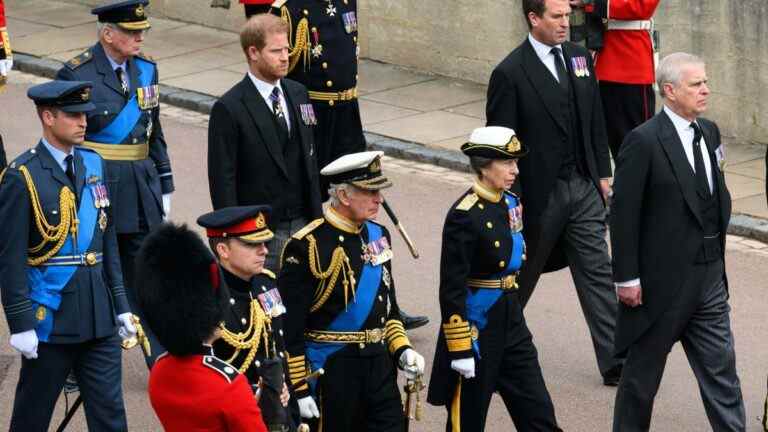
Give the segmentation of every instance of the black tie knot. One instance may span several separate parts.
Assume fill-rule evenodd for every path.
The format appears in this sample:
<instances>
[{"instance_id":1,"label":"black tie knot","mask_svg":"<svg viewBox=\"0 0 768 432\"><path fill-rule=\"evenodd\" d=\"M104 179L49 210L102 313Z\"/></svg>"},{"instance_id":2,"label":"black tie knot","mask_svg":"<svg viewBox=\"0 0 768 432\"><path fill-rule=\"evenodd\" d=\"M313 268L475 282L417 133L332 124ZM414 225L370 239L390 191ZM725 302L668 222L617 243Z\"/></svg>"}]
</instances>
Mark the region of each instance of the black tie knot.
<instances>
[{"instance_id":1,"label":"black tie knot","mask_svg":"<svg viewBox=\"0 0 768 432\"><path fill-rule=\"evenodd\" d=\"M568 89L568 77L566 68L561 54L562 52L560 47L553 47L550 51L554 57L555 66L557 75L558 82L563 89Z\"/></svg>"},{"instance_id":2,"label":"black tie knot","mask_svg":"<svg viewBox=\"0 0 768 432\"><path fill-rule=\"evenodd\" d=\"M75 178L73 159L73 156L70 154L65 157L66 168L65 173L71 182L74 187L76 183Z\"/></svg>"},{"instance_id":3,"label":"black tie knot","mask_svg":"<svg viewBox=\"0 0 768 432\"><path fill-rule=\"evenodd\" d=\"M700 128L698 124L694 122L693 121L690 125L694 132L694 137L693 142L694 146L698 146L702 137L702 133Z\"/></svg>"}]
</instances>

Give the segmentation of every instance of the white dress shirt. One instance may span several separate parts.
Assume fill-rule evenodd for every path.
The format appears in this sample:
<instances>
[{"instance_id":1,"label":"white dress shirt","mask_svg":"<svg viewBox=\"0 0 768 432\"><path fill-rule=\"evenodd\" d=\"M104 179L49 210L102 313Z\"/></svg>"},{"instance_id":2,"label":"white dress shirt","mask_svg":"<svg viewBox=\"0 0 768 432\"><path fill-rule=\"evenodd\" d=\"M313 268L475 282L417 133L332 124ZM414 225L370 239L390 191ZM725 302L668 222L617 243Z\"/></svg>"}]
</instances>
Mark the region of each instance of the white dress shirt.
<instances>
[{"instance_id":1,"label":"white dress shirt","mask_svg":"<svg viewBox=\"0 0 768 432\"><path fill-rule=\"evenodd\" d=\"M664 113L669 117L673 124L677 133L690 166L693 174L695 174L694 149L693 141L694 137L694 131L691 126L691 122L685 119L677 114L665 105L663 108ZM712 168L711 163L703 135L700 141L700 151L701 151L706 173L708 183L711 193L713 190ZM623 282L618 282L615 284L617 288L632 286L640 284L640 278Z\"/></svg>"},{"instance_id":2,"label":"white dress shirt","mask_svg":"<svg viewBox=\"0 0 768 432\"><path fill-rule=\"evenodd\" d=\"M547 45L537 40L529 33L528 38L536 54L550 72L556 81L559 82L555 62L554 54L551 52L552 48L559 48L561 60L565 66L565 62L562 51L562 47L560 44L553 46Z\"/></svg>"},{"instance_id":3,"label":"white dress shirt","mask_svg":"<svg viewBox=\"0 0 768 432\"><path fill-rule=\"evenodd\" d=\"M287 125L289 131L291 126L290 114L284 92L279 80L276 85L261 80L254 75L249 70L248 75L270 110L274 113L272 100L270 98L274 88L277 87L280 89L280 95L279 99Z\"/></svg>"}]
</instances>

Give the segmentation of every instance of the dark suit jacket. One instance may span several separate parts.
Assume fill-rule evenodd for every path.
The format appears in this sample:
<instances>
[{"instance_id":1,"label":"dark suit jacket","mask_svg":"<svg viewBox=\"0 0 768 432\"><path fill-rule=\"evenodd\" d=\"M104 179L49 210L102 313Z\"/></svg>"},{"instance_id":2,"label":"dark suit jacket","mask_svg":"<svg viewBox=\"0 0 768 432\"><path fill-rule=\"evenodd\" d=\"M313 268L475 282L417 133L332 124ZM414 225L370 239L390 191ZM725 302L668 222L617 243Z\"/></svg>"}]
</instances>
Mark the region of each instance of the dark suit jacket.
<instances>
[{"instance_id":1,"label":"dark suit jacket","mask_svg":"<svg viewBox=\"0 0 768 432\"><path fill-rule=\"evenodd\" d=\"M168 194L174 191L170 162L159 116L159 107L144 110L138 122L122 143L131 144L149 142L149 158L137 161L107 161L109 176L107 180L112 200L112 204L116 209L116 228L118 233L133 233L138 232L147 227L151 229L163 221L162 194ZM86 140L109 125L120 112L128 101L100 43L98 43L67 63L57 72L57 79L64 80L89 81L93 83L91 100L97 108L87 114L87 123ZM139 85L139 71L133 58L127 60L127 70L131 94L135 94ZM152 85L158 84L158 74L156 66ZM149 139L146 134L151 125ZM144 221L145 227L141 226L140 220ZM152 60L142 57L146 61L152 62Z\"/></svg>"},{"instance_id":2,"label":"dark suit jacket","mask_svg":"<svg viewBox=\"0 0 768 432\"><path fill-rule=\"evenodd\" d=\"M273 218L279 221L285 210L281 194L289 184L288 178L300 174L287 171L272 112L247 74L243 80L223 95L212 107L209 125L208 150L208 173L211 198L214 209L232 206L267 204L272 206ZM313 141L313 130L304 121L299 109L299 104L309 104L308 92L303 85L288 79L282 79L281 85L287 97L291 124L297 124L300 134L304 166L309 184L305 186L308 193L305 202L305 208L310 213L304 216L310 220L322 215L319 186L319 177Z\"/></svg>"},{"instance_id":3,"label":"dark suit jacket","mask_svg":"<svg viewBox=\"0 0 768 432\"><path fill-rule=\"evenodd\" d=\"M536 251L537 235L542 228L539 221L561 166L562 156L559 143L568 143L568 125L563 122L562 107L559 101L558 83L537 55L527 38L495 68L490 79L486 109L487 125L508 127L514 129L518 137L531 151L519 161L520 175L517 183L520 187L521 199L525 204L524 221L527 243L532 253ZM611 170L604 119L599 91L589 53L583 47L567 42L562 45L566 66L569 70L576 98L578 114L583 136L584 152L589 175L599 192L599 179L611 177ZM571 58L580 56L586 59L590 73L589 77L577 77L571 67ZM564 256L556 247L551 256L545 272L564 267Z\"/></svg>"},{"instance_id":4,"label":"dark suit jacket","mask_svg":"<svg viewBox=\"0 0 768 432\"><path fill-rule=\"evenodd\" d=\"M27 278L27 249L39 244L42 238L34 222L30 194L19 167L26 166L34 182L44 215L49 224L58 226L60 215L59 191L65 186L73 190L72 184L45 146L41 143L18 157L6 171L0 185L0 251L0 287L2 291L2 302L11 333L17 333L35 328L37 321L29 296L30 290ZM123 286L112 208L107 206L107 228L102 232L97 223L88 252L103 252L103 262L92 266L78 266L75 273L61 291L61 305L54 315L54 324L49 341L53 343L72 343L113 335L117 329L116 315L129 311L125 290ZM86 180L82 156L76 150L74 159L76 176L76 190L84 205L94 205L91 193L83 190ZM50 250L51 243L42 251Z\"/></svg>"},{"instance_id":5,"label":"dark suit jacket","mask_svg":"<svg viewBox=\"0 0 768 432\"><path fill-rule=\"evenodd\" d=\"M704 232L695 187L695 176L684 152L682 144L672 122L665 113L661 112L628 134L623 143L617 159L613 201L611 207L611 234L614 280L620 282L641 278L643 305L631 309L620 302L615 341L617 354L623 353L657 318L684 289L692 289L696 278L692 271L695 258L702 245ZM731 199L714 153L720 142L720 133L715 123L702 119L698 119L711 161L713 177L719 189L722 247L725 251L725 236L731 212Z\"/></svg>"},{"instance_id":6,"label":"dark suit jacket","mask_svg":"<svg viewBox=\"0 0 768 432\"><path fill-rule=\"evenodd\" d=\"M0 170L4 169L7 165L6 153L4 147L2 136L0 136Z\"/></svg>"}]
</instances>

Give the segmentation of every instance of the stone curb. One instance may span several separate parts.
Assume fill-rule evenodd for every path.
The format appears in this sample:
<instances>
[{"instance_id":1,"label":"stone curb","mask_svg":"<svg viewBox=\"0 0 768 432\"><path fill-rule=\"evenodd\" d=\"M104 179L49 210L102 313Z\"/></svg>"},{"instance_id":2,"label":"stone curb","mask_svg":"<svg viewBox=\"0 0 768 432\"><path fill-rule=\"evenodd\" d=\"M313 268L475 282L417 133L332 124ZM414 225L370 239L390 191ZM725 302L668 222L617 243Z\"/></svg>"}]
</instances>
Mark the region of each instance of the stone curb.
<instances>
[{"instance_id":1,"label":"stone curb","mask_svg":"<svg viewBox=\"0 0 768 432\"><path fill-rule=\"evenodd\" d=\"M465 172L469 172L468 158L460 152L426 147L416 143L403 141L377 134L366 132L365 136L370 149L384 151L388 156L422 163L426 163ZM204 94L171 86L160 84L160 100L165 103L205 114L209 114L217 98ZM742 236L768 243L768 220L742 214L733 214L727 233ZM56 60L41 58L25 54L14 53L14 67L23 72L54 79L56 73L61 67L63 63Z\"/></svg>"}]
</instances>

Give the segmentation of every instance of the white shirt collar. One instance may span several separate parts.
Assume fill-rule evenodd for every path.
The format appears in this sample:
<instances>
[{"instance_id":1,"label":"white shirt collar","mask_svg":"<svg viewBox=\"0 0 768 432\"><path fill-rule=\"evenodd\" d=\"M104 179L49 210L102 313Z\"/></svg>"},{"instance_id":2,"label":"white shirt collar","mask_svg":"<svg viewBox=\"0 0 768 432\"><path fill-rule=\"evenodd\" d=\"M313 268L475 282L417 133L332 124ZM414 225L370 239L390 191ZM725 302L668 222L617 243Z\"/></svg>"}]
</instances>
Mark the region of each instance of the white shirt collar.
<instances>
[{"instance_id":1,"label":"white shirt collar","mask_svg":"<svg viewBox=\"0 0 768 432\"><path fill-rule=\"evenodd\" d=\"M48 142L45 138L41 138L41 141L46 148L54 159L63 170L66 171L66 165L65 158L70 154L74 155L74 148L71 153L67 153L55 147Z\"/></svg>"},{"instance_id":2,"label":"white shirt collar","mask_svg":"<svg viewBox=\"0 0 768 432\"><path fill-rule=\"evenodd\" d=\"M281 96L283 94L283 90L279 79L276 85L264 81L258 78L252 73L249 70L248 75L262 97L266 101L268 101L274 88L275 87L281 88L280 89Z\"/></svg>"},{"instance_id":3,"label":"white shirt collar","mask_svg":"<svg viewBox=\"0 0 768 432\"><path fill-rule=\"evenodd\" d=\"M562 54L562 48L561 44L559 44L552 46L543 43L534 38L530 32L528 38L534 50L541 60L551 54L552 48L559 48Z\"/></svg>"},{"instance_id":4,"label":"white shirt collar","mask_svg":"<svg viewBox=\"0 0 768 432\"><path fill-rule=\"evenodd\" d=\"M670 119L678 132L687 132L692 130L691 126L691 122L677 114L670 108L664 104L663 109Z\"/></svg>"}]
</instances>

